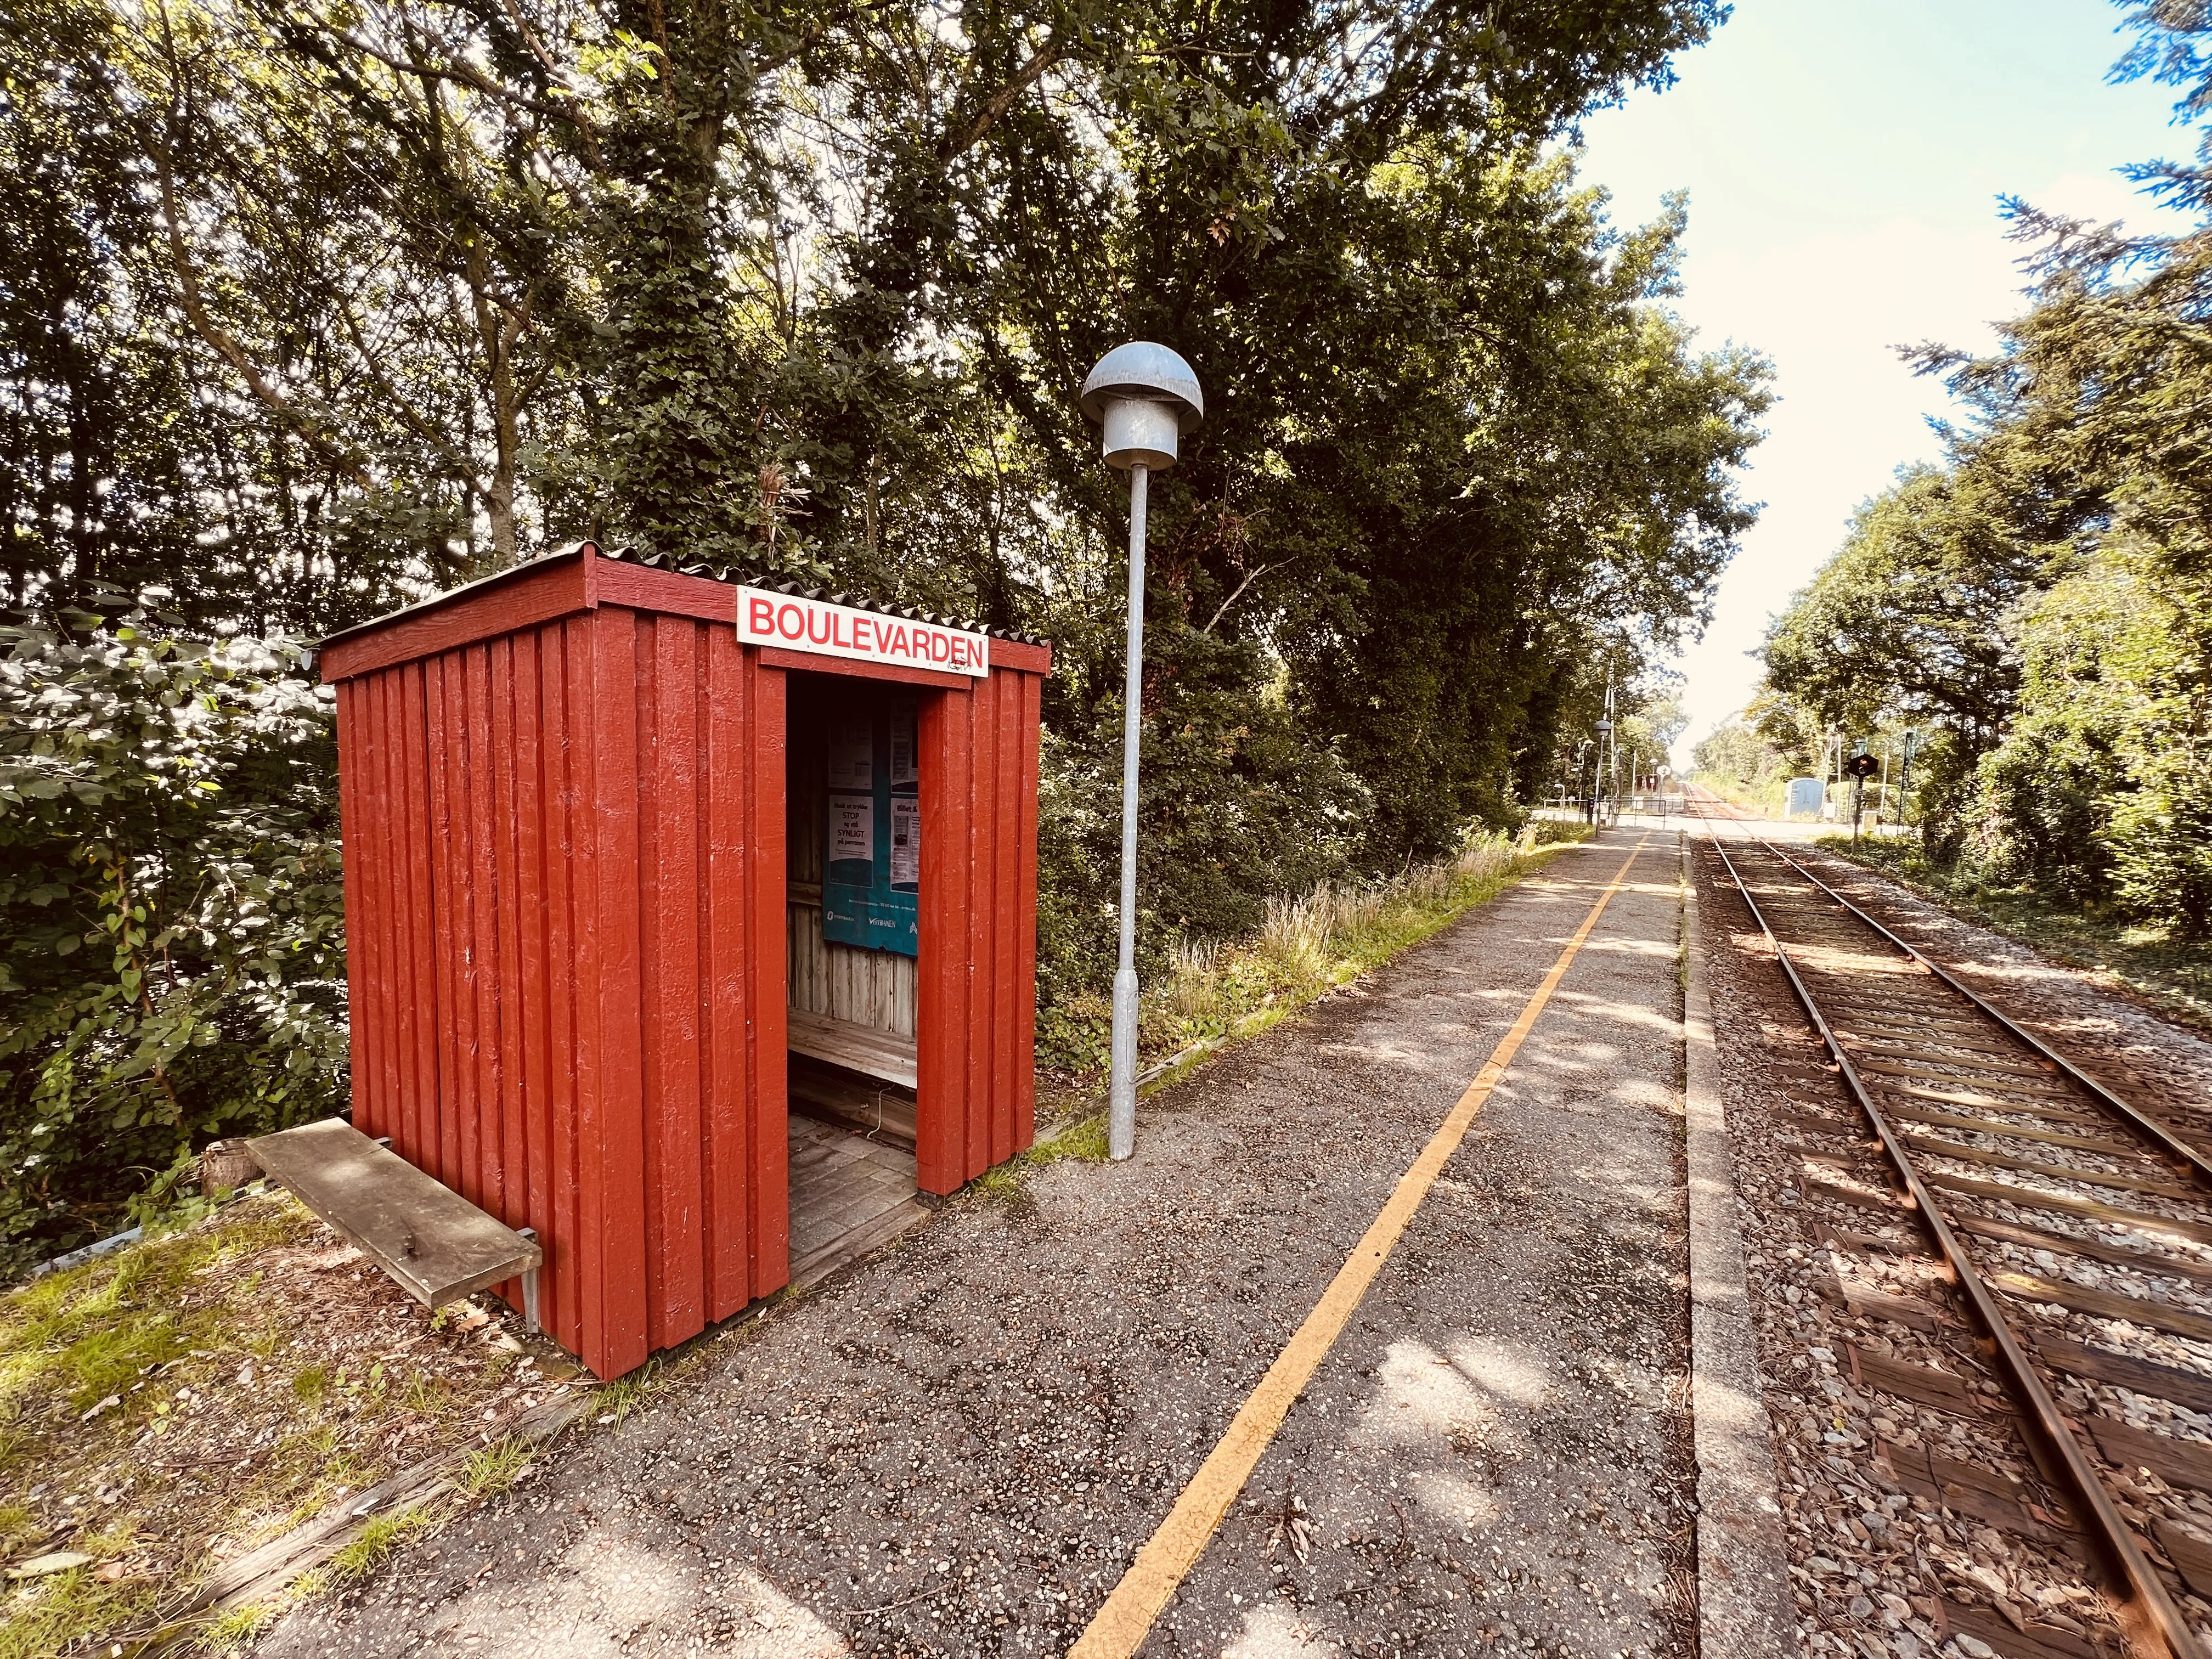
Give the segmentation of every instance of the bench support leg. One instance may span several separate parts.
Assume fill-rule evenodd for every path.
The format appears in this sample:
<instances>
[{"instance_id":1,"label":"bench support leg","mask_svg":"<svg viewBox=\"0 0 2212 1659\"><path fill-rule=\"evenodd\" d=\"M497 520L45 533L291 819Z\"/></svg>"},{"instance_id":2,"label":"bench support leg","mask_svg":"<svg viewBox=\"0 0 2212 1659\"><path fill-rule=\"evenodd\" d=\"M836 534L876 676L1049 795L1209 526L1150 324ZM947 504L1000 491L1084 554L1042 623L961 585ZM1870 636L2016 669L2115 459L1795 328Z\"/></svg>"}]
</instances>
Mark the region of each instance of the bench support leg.
<instances>
[{"instance_id":1,"label":"bench support leg","mask_svg":"<svg viewBox=\"0 0 2212 1659\"><path fill-rule=\"evenodd\" d=\"M526 1334L540 1335L538 1284L538 1267L532 1267L525 1270L522 1276ZM517 1230L520 1237L536 1243L538 1236L536 1230L531 1226Z\"/></svg>"}]
</instances>

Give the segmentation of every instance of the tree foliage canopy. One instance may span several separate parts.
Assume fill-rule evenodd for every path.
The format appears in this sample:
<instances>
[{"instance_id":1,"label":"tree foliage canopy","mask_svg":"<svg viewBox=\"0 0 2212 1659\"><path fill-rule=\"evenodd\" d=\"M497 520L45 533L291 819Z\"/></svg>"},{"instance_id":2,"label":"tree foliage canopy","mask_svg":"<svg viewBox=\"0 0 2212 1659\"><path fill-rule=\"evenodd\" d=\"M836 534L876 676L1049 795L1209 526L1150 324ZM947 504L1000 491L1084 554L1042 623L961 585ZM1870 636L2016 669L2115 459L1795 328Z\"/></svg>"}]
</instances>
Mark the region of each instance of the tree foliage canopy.
<instances>
[{"instance_id":1,"label":"tree foliage canopy","mask_svg":"<svg viewBox=\"0 0 2212 1659\"><path fill-rule=\"evenodd\" d=\"M1933 720L1944 734L1928 771L1927 827L1933 843L1980 862L1995 879L2034 883L2070 900L2108 906L2196 938L2212 935L2212 351L2211 149L2193 163L2147 163L2136 174L2203 217L2191 234L2148 240L2012 206L2039 281L2032 310L2005 327L1999 352L1978 359L1930 346L1914 354L1924 372L1944 375L1972 417L1952 434L1948 465L1910 474L1863 510L1840 551L1772 628L1765 648L1769 690L1820 719L1862 726L1881 717ZM2137 41L2116 73L2153 76L2184 89L2178 114L2212 135L2212 20L2200 4L2132 9Z\"/></svg>"},{"instance_id":2,"label":"tree foliage canopy","mask_svg":"<svg viewBox=\"0 0 2212 1659\"><path fill-rule=\"evenodd\" d=\"M7 506L0 594L23 622L22 662L128 659L156 628L117 611L159 586L165 652L262 663L258 695L307 720L286 647L580 535L763 577L803 576L1048 635L1059 647L1046 713L1042 988L1048 1010L1095 992L1109 960L1123 504L1071 397L1089 364L1125 337L1162 339L1199 367L1209 417L1153 491L1144 820L1146 945L1251 927L1269 893L1441 850L1475 819L1510 823L1603 685L1702 619L1713 581L1751 514L1730 483L1766 403L1765 366L1743 351L1702 352L1668 311L1684 207L1624 234L1572 173L1573 124L1702 39L1726 14L1713 0L1547 0L1412 6L1375 0L25 0L0 21L0 158L22 185L0 203L0 493ZM246 746L295 757L255 775L299 854L329 830L328 782L287 725ZM37 1121L57 1054L25 982L1 989L13 1122ZM81 871L108 829L1 803L8 832L46 869ZM337 920L299 899L283 986L330 982ZM69 925L94 927L102 888L83 875Z\"/></svg>"}]
</instances>

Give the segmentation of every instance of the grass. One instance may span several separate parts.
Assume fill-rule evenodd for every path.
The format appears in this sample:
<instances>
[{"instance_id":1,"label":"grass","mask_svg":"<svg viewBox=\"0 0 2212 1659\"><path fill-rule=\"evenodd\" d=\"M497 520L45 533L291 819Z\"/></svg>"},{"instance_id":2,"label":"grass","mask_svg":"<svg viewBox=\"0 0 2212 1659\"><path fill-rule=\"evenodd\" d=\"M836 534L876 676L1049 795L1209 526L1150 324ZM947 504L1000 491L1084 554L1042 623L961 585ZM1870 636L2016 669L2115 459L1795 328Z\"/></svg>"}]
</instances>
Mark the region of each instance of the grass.
<instances>
[{"instance_id":1,"label":"grass","mask_svg":"<svg viewBox=\"0 0 2212 1659\"><path fill-rule=\"evenodd\" d=\"M1041 1162L1070 1158L1087 1162L1104 1162L1109 1156L1108 1122L1103 1114L1089 1116L1067 1128L1053 1140L1023 1155Z\"/></svg>"},{"instance_id":2,"label":"grass","mask_svg":"<svg viewBox=\"0 0 2212 1659\"><path fill-rule=\"evenodd\" d=\"M0 1586L0 1659L100 1651L159 1628L209 1571L404 1466L484 1434L487 1408L505 1417L533 1405L550 1386L514 1356L459 1329L434 1330L423 1312L288 1197L263 1194L183 1230L21 1285L0 1297L0 1557L10 1562L63 1551L90 1555L88 1565ZM480 1480L496 1480L511 1455L481 1453Z\"/></svg>"},{"instance_id":3,"label":"grass","mask_svg":"<svg viewBox=\"0 0 2212 1659\"><path fill-rule=\"evenodd\" d=\"M1427 939L1540 865L1559 844L1588 838L1584 826L1548 823L1531 829L1559 838L1545 848L1534 837L1478 836L1452 859L1413 868L1395 879L1364 884L1321 883L1304 894L1272 901L1257 937L1240 945L1193 942L1177 947L1164 982L1146 1001L1141 1046L1151 1052L1173 1054L1199 1043L1261 1030Z\"/></svg>"},{"instance_id":4,"label":"grass","mask_svg":"<svg viewBox=\"0 0 2212 1659\"><path fill-rule=\"evenodd\" d=\"M435 1526L434 1515L419 1504L410 1506L372 1518L362 1525L354 1537L331 1556L323 1571L329 1581L341 1584L356 1583L368 1576L401 1544Z\"/></svg>"},{"instance_id":5,"label":"grass","mask_svg":"<svg viewBox=\"0 0 2212 1659\"><path fill-rule=\"evenodd\" d=\"M1936 866L1925 859L1917 841L1864 838L1855 847L1848 835L1820 837L1814 843L1820 849L1879 872L1954 915L2029 946L2053 959L2088 971L2100 981L2134 994L2177 1021L2212 1036L2212 945L2176 939L2165 931L2028 889L1991 886L1966 867Z\"/></svg>"},{"instance_id":6,"label":"grass","mask_svg":"<svg viewBox=\"0 0 2212 1659\"><path fill-rule=\"evenodd\" d=\"M118 1629L142 1615L146 1599L133 1585L101 1580L95 1568L87 1566L46 1576L9 1593L5 1617L0 1619L0 1659L49 1659L64 1653L88 1631Z\"/></svg>"},{"instance_id":7,"label":"grass","mask_svg":"<svg viewBox=\"0 0 2212 1659\"><path fill-rule=\"evenodd\" d=\"M592 1413L596 1420L618 1427L650 1393L656 1391L666 1380L667 1365L656 1355L638 1369L593 1391Z\"/></svg>"},{"instance_id":8,"label":"grass","mask_svg":"<svg viewBox=\"0 0 2212 1659\"><path fill-rule=\"evenodd\" d=\"M271 1603L260 1602L229 1608L209 1621L199 1634L198 1644L204 1652L224 1653L243 1646L262 1634L273 1622L280 1607Z\"/></svg>"},{"instance_id":9,"label":"grass","mask_svg":"<svg viewBox=\"0 0 2212 1659\"><path fill-rule=\"evenodd\" d=\"M66 1273L48 1275L10 1296L0 1317L0 1415L13 1424L24 1402L33 1395L58 1399L80 1413L135 1385L140 1377L219 1339L223 1317L214 1307L184 1308L181 1291L190 1280L245 1255L296 1236L301 1227L291 1218L262 1214L226 1230L146 1245Z\"/></svg>"},{"instance_id":10,"label":"grass","mask_svg":"<svg viewBox=\"0 0 2212 1659\"><path fill-rule=\"evenodd\" d=\"M470 1453L463 1462L459 1479L461 1489L471 1498L479 1498L507 1489L530 1468L537 1449L531 1441L510 1434L487 1448Z\"/></svg>"},{"instance_id":11,"label":"grass","mask_svg":"<svg viewBox=\"0 0 2212 1659\"><path fill-rule=\"evenodd\" d=\"M1061 1132L986 1171L972 1183L974 1189L987 1195L1007 1197L1021 1190L1029 1174L1040 1167L1066 1159L1103 1164L1109 1157L1108 1123L1103 1114L1091 1115L1066 1127Z\"/></svg>"}]
</instances>

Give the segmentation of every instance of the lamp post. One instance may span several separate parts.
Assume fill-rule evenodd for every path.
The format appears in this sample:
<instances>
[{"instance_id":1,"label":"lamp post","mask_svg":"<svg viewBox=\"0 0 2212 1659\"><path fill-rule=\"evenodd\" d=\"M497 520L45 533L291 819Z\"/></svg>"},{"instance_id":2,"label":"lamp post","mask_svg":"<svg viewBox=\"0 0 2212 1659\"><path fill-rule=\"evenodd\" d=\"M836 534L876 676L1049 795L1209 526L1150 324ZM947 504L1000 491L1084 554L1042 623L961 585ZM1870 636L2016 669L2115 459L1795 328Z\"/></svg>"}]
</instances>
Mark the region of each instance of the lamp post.
<instances>
[{"instance_id":1,"label":"lamp post","mask_svg":"<svg viewBox=\"0 0 2212 1659\"><path fill-rule=\"evenodd\" d=\"M1897 822L1900 832L1905 831L1911 770L1918 734L1916 728L1907 727L1904 733L1902 762Z\"/></svg>"},{"instance_id":2,"label":"lamp post","mask_svg":"<svg viewBox=\"0 0 2212 1659\"><path fill-rule=\"evenodd\" d=\"M1602 718L1595 724L1599 745L1594 761L1591 822L1595 827L1603 828L1602 815L1598 805L1598 788L1609 776L1608 760L1613 757L1609 742L1613 723L1609 718ZM1607 712L1609 716L1611 702L1610 690L1608 687ZM1611 799L1609 793L1606 801L1609 806Z\"/></svg>"},{"instance_id":3,"label":"lamp post","mask_svg":"<svg viewBox=\"0 0 2212 1659\"><path fill-rule=\"evenodd\" d=\"M1139 985L1133 962L1136 908L1137 816L1141 709L1145 547L1149 474L1171 466L1177 458L1179 436L1200 423L1204 398L1194 373L1179 355L1155 343L1134 342L1113 349L1096 365L1083 384L1079 400L1083 415L1103 428L1102 455L1109 465L1129 472L1131 511L1127 585L1127 624L1118 965L1113 988L1108 1151L1114 1160L1124 1160L1133 1153Z\"/></svg>"},{"instance_id":4,"label":"lamp post","mask_svg":"<svg viewBox=\"0 0 2212 1659\"><path fill-rule=\"evenodd\" d=\"M1618 738L1613 719L1615 711L1613 679L1609 670L1605 695L1604 716L1598 723L1597 729L1603 738L1605 745L1606 801L1608 817L1617 823L1619 812L1620 779Z\"/></svg>"}]
</instances>

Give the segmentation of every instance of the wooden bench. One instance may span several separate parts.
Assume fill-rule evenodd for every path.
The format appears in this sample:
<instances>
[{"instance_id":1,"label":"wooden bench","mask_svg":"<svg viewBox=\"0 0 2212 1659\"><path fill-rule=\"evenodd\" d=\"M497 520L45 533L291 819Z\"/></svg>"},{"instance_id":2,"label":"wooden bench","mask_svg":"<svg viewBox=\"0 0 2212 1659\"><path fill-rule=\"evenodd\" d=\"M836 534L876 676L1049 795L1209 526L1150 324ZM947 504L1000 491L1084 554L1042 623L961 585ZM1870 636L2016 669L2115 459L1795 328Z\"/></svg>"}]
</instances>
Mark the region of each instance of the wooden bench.
<instances>
[{"instance_id":1,"label":"wooden bench","mask_svg":"<svg viewBox=\"0 0 2212 1659\"><path fill-rule=\"evenodd\" d=\"M919 1085L916 1038L795 1008L787 1010L789 1050L911 1089Z\"/></svg>"},{"instance_id":2,"label":"wooden bench","mask_svg":"<svg viewBox=\"0 0 2212 1659\"><path fill-rule=\"evenodd\" d=\"M538 1291L544 1252L530 1230L514 1231L344 1121L334 1118L250 1140L247 1150L265 1174L285 1188L320 1219L355 1244L401 1287L431 1310L518 1276L522 1279L526 1328L533 1334L539 1330Z\"/></svg>"}]
</instances>

